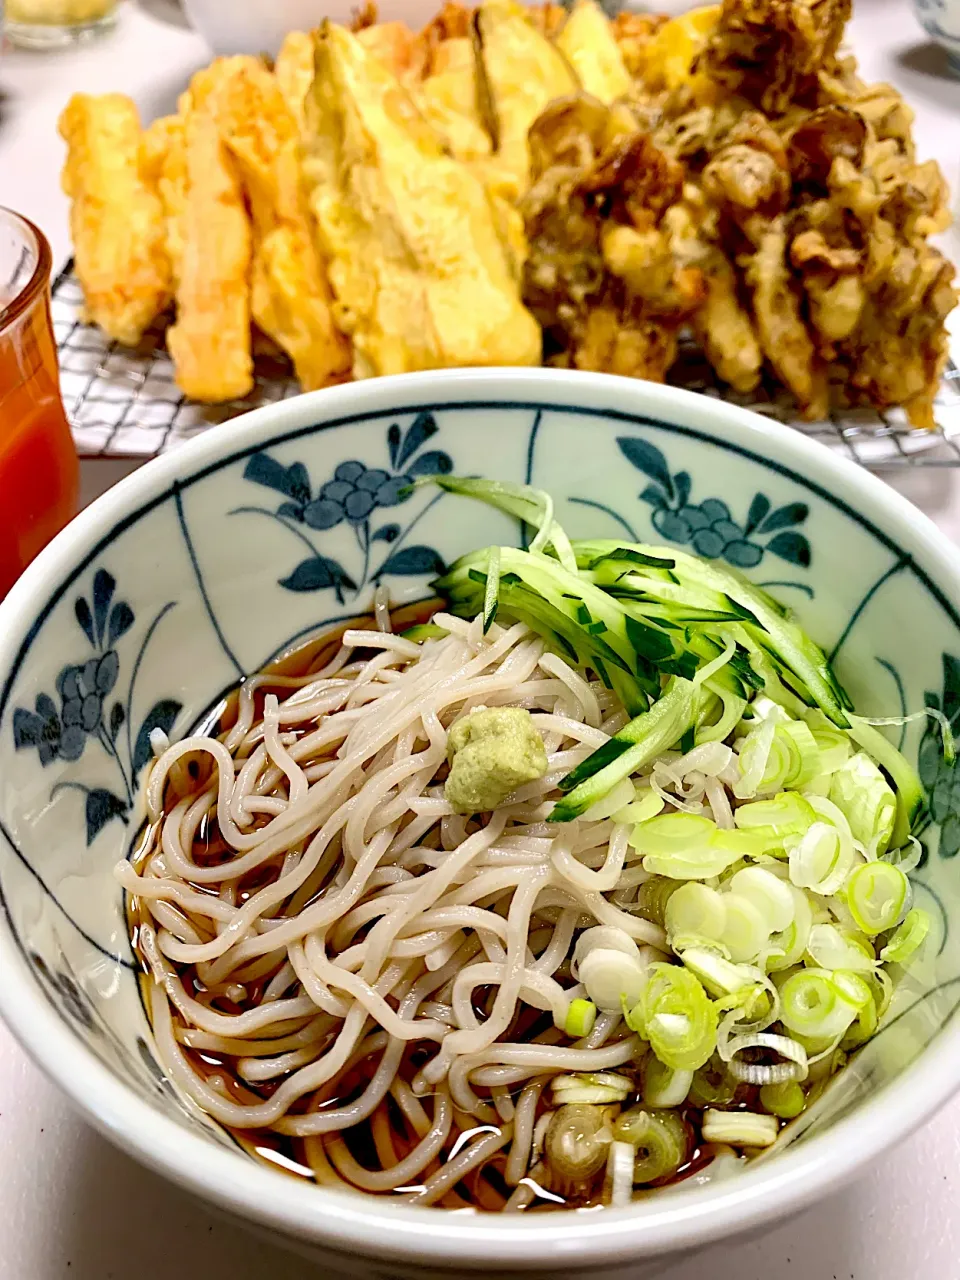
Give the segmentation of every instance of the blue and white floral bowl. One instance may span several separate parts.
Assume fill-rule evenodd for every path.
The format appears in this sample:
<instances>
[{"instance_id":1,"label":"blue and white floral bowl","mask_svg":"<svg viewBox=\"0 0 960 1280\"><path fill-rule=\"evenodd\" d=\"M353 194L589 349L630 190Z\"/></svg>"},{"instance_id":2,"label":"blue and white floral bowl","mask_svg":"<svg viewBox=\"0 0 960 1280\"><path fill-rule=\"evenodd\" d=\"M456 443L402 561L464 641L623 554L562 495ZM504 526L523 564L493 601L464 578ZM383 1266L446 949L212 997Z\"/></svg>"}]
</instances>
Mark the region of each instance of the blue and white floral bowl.
<instances>
[{"instance_id":1,"label":"blue and white floral bowl","mask_svg":"<svg viewBox=\"0 0 960 1280\"><path fill-rule=\"evenodd\" d=\"M305 634L369 608L375 583L384 582L396 603L423 598L436 571L470 547L519 537L512 522L484 507L423 488L404 498L409 478L444 470L529 481L554 493L559 517L571 533L672 543L733 564L782 598L827 649L860 709L887 716L933 704L960 722L960 556L915 509L877 480L794 432L720 402L674 389L602 376L537 370L432 373L347 386L261 409L142 469L85 511L29 569L0 608L0 1010L24 1045L99 1128L136 1157L251 1224L323 1256L329 1266L370 1277L458 1275L472 1270L637 1276L667 1254L756 1228L822 1195L916 1126L960 1086L960 1029L950 1020L960 997L960 766L940 763L933 735L917 722L899 734L929 789L933 817L915 893L937 922L928 965L904 985L884 1029L777 1151L728 1183L661 1193L616 1213L470 1218L315 1188L263 1168L174 1092L154 1058L113 866L127 853L141 817L137 793L153 727L181 735L235 682Z\"/></svg>"}]
</instances>

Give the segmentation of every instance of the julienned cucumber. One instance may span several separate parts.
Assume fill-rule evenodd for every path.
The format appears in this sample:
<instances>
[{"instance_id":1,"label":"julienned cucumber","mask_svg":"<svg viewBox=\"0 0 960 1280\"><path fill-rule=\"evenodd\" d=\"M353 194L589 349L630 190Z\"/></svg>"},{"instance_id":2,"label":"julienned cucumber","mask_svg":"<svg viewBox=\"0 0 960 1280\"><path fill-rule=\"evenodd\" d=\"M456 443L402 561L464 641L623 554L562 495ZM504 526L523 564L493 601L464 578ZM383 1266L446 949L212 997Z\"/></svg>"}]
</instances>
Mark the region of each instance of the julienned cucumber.
<instances>
[{"instance_id":1,"label":"julienned cucumber","mask_svg":"<svg viewBox=\"0 0 960 1280\"><path fill-rule=\"evenodd\" d=\"M683 740L708 741L736 719L755 692L762 690L796 718L816 706L839 728L850 731L850 700L834 676L826 656L773 598L735 572L671 548L606 540L571 542L554 517L553 499L532 487L445 475L431 479L443 489L485 502L537 530L529 551L506 547L477 551L461 558L434 585L454 613L469 618L483 615L485 631L496 617L502 624L522 620L565 660L597 676L616 693L634 720L561 782L567 793L552 815L554 821L569 821L598 801L615 783ZM898 831L904 838L922 811L922 790L901 756L897 768L880 759L899 787Z\"/></svg>"},{"instance_id":2,"label":"julienned cucumber","mask_svg":"<svg viewBox=\"0 0 960 1280\"><path fill-rule=\"evenodd\" d=\"M567 793L555 806L548 820L552 822L566 822L578 817L604 796L622 779L628 777L676 744L695 723L699 693L692 681L674 677L669 682L660 699L646 712L632 720L617 734L562 780L559 788Z\"/></svg>"}]
</instances>

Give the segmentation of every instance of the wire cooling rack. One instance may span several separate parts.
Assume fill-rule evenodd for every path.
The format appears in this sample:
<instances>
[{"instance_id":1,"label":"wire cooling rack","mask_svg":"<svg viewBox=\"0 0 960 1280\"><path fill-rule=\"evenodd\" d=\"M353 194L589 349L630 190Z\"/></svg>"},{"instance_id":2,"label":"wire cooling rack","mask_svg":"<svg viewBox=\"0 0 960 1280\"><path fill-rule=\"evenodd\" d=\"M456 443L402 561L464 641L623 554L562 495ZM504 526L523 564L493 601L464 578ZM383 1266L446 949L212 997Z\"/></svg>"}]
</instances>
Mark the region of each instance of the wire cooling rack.
<instances>
[{"instance_id":1,"label":"wire cooling rack","mask_svg":"<svg viewBox=\"0 0 960 1280\"><path fill-rule=\"evenodd\" d=\"M163 324L148 331L137 348L123 348L83 320L83 296L69 263L52 285L52 315L60 362L62 395L81 457L151 457L166 452L208 428L252 409L294 396L299 389L288 364L269 353L256 358L256 386L246 398L211 407L186 400L175 384L172 365L163 344ZM911 428L902 412L848 411L822 422L799 422L791 404L771 387L768 394L742 397L720 388L704 358L692 347L683 353L670 377L673 382L708 395L725 398L791 425L874 471L906 467L960 467L960 370L950 362L936 401L937 428L931 432Z\"/></svg>"}]
</instances>

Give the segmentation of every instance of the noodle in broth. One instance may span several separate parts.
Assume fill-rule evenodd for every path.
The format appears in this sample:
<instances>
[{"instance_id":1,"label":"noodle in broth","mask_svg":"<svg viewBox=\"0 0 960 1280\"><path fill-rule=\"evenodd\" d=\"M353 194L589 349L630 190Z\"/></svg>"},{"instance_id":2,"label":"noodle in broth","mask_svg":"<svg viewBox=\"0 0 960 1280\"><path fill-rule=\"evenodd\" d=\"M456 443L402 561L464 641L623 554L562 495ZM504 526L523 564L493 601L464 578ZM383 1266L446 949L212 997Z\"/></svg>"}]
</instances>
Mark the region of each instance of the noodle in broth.
<instances>
[{"instance_id":1,"label":"noodle in broth","mask_svg":"<svg viewBox=\"0 0 960 1280\"><path fill-rule=\"evenodd\" d=\"M196 735L167 747L153 765L146 790L150 823L136 859L118 871L133 903L137 947L153 980L145 984L160 1057L173 1082L211 1116L269 1153L275 1136L302 1141L288 1151L322 1183L382 1193L405 1187L407 1203L456 1203L456 1186L485 1168L495 1179L474 1179L474 1204L500 1209L538 1160L534 1132L551 1074L630 1068L640 1046L618 1016L601 1014L589 1035L573 1043L558 1030L575 988L569 960L575 930L589 924L618 925L640 944L664 945L662 927L614 904L598 887L616 881L627 853L626 830L605 818L560 831L544 823L556 781L624 724L626 715L599 681L586 681L522 625L491 629L444 614L434 618L450 635L420 645L391 632L349 631L321 669L299 676L261 673L240 686L235 723L218 738ZM545 740L549 772L484 821L463 818L442 798L448 727L452 720L478 706L526 706ZM578 1201L590 1203L599 1193L597 1180L579 1189ZM349 1141L366 1120L360 1143Z\"/></svg>"}]
</instances>

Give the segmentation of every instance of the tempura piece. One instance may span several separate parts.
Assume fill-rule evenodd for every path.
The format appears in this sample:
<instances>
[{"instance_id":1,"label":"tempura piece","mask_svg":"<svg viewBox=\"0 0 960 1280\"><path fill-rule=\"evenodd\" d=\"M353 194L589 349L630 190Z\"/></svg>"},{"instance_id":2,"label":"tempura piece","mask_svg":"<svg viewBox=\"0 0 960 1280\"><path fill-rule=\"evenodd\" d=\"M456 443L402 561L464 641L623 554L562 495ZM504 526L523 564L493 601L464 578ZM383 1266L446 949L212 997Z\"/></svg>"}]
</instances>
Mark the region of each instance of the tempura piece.
<instances>
[{"instance_id":1,"label":"tempura piece","mask_svg":"<svg viewBox=\"0 0 960 1280\"><path fill-rule=\"evenodd\" d=\"M317 37L317 72L308 101L309 135L305 144L304 173L336 300L337 323L353 339L355 376L368 376L439 367L539 363L541 346L539 329L521 301L484 187L465 165L451 158L395 77L347 31L326 22Z\"/></svg>"},{"instance_id":2,"label":"tempura piece","mask_svg":"<svg viewBox=\"0 0 960 1280\"><path fill-rule=\"evenodd\" d=\"M177 291L177 321L167 332L167 343L175 368L177 383L189 397L206 402L219 402L242 397L252 389L250 278L252 242L251 228L236 167L223 142L220 130L217 82L230 71L221 65L217 76L199 73L185 98L184 147L186 190L182 222L182 254Z\"/></svg>"},{"instance_id":3,"label":"tempura piece","mask_svg":"<svg viewBox=\"0 0 960 1280\"><path fill-rule=\"evenodd\" d=\"M683 86L690 88L692 101L699 103L711 101L715 96L710 78L704 72L696 70L697 60L714 31L720 18L721 6L716 4L694 9L665 22L651 38L645 48L640 71L646 89L654 93L664 90L675 90Z\"/></svg>"},{"instance_id":4,"label":"tempura piece","mask_svg":"<svg viewBox=\"0 0 960 1280\"><path fill-rule=\"evenodd\" d=\"M513 179L517 196L528 187L530 174L529 131L533 123L551 101L578 91L578 80L569 63L553 44L535 29L523 8L512 0L484 0L477 12L475 21L481 60L481 91L488 105L489 117L488 124L494 137L497 168Z\"/></svg>"},{"instance_id":5,"label":"tempura piece","mask_svg":"<svg viewBox=\"0 0 960 1280\"><path fill-rule=\"evenodd\" d=\"M530 138L535 183L521 204L531 248L523 282L526 301L544 327L547 351L553 364L663 381L676 356L679 331L699 303L703 288L699 269L679 263L672 250L666 214L682 193L682 168L657 148L624 108L610 109L586 94L555 101L534 124Z\"/></svg>"},{"instance_id":6,"label":"tempura piece","mask_svg":"<svg viewBox=\"0 0 960 1280\"><path fill-rule=\"evenodd\" d=\"M381 61L401 83L410 86L417 84L425 72L427 60L427 52L421 39L402 22L388 22L365 26L356 32L357 41L370 53Z\"/></svg>"},{"instance_id":7,"label":"tempura piece","mask_svg":"<svg viewBox=\"0 0 960 1280\"><path fill-rule=\"evenodd\" d=\"M806 89L814 84L818 75L833 70L844 29L852 11L852 0L723 0L720 17L702 57L702 70L725 91L740 95L767 112L780 113Z\"/></svg>"},{"instance_id":8,"label":"tempura piece","mask_svg":"<svg viewBox=\"0 0 960 1280\"><path fill-rule=\"evenodd\" d=\"M632 88L632 81L608 20L595 0L577 0L569 17L556 39L556 44L573 68L584 90L605 104L609 104L629 93Z\"/></svg>"},{"instance_id":9,"label":"tempura piece","mask_svg":"<svg viewBox=\"0 0 960 1280\"><path fill-rule=\"evenodd\" d=\"M628 72L635 79L641 79L648 63L648 51L655 33L667 22L665 18L659 15L623 10L616 15L611 24L613 34Z\"/></svg>"},{"instance_id":10,"label":"tempura piece","mask_svg":"<svg viewBox=\"0 0 960 1280\"><path fill-rule=\"evenodd\" d=\"M59 129L68 146L62 177L63 190L71 199L70 221L77 275L83 287L87 316L115 341L134 346L154 319L167 307L171 296L171 268L166 246L166 231L162 204L142 165L141 147L143 138L136 107L130 99L116 93L97 97L80 94L73 96L59 119Z\"/></svg>"},{"instance_id":11,"label":"tempura piece","mask_svg":"<svg viewBox=\"0 0 960 1280\"><path fill-rule=\"evenodd\" d=\"M568 18L568 10L565 5L552 3L548 2L529 6L526 10L526 16L535 29L550 40L555 40Z\"/></svg>"},{"instance_id":12,"label":"tempura piece","mask_svg":"<svg viewBox=\"0 0 960 1280\"><path fill-rule=\"evenodd\" d=\"M783 219L778 217L763 229L755 254L749 260L744 277L752 290L752 301L758 336L764 355L786 386L793 392L805 417L816 420L825 417L830 407L825 367L819 360L803 319L800 296L791 277L786 259L786 236Z\"/></svg>"},{"instance_id":13,"label":"tempura piece","mask_svg":"<svg viewBox=\"0 0 960 1280\"><path fill-rule=\"evenodd\" d=\"M184 219L186 206L187 180L186 157L184 139L184 116L178 115L157 118L145 131L141 153L143 166L159 196L163 207L166 249L170 264L172 285L175 292L179 278L183 252Z\"/></svg>"},{"instance_id":14,"label":"tempura piece","mask_svg":"<svg viewBox=\"0 0 960 1280\"><path fill-rule=\"evenodd\" d=\"M309 33L293 31L286 36L274 62L274 75L280 91L299 128L303 126L304 102L314 76L313 36Z\"/></svg>"},{"instance_id":15,"label":"tempura piece","mask_svg":"<svg viewBox=\"0 0 960 1280\"><path fill-rule=\"evenodd\" d=\"M252 215L254 233L251 290L252 317L261 330L291 357L302 390L314 390L341 378L350 369L350 347L333 322L331 311L332 298L324 269L313 243L305 198L301 190L297 125L273 76L261 64L253 63L242 66L224 86L217 108L221 133L236 161Z\"/></svg>"},{"instance_id":16,"label":"tempura piece","mask_svg":"<svg viewBox=\"0 0 960 1280\"><path fill-rule=\"evenodd\" d=\"M467 36L443 40L433 51L430 72L414 92L414 97L427 119L446 143L453 155L460 160L471 161L490 156L492 149L492 140L483 122L480 111L476 58L472 41Z\"/></svg>"},{"instance_id":17,"label":"tempura piece","mask_svg":"<svg viewBox=\"0 0 960 1280\"><path fill-rule=\"evenodd\" d=\"M663 221L669 229L671 249L679 264L699 270L703 291L701 301L690 318L690 324L709 362L723 380L742 393L752 392L759 383L763 357L752 321L739 296L738 281L734 267L720 248L703 232L700 224L704 216L704 203L689 185L684 190L684 199L667 210Z\"/></svg>"}]
</instances>

